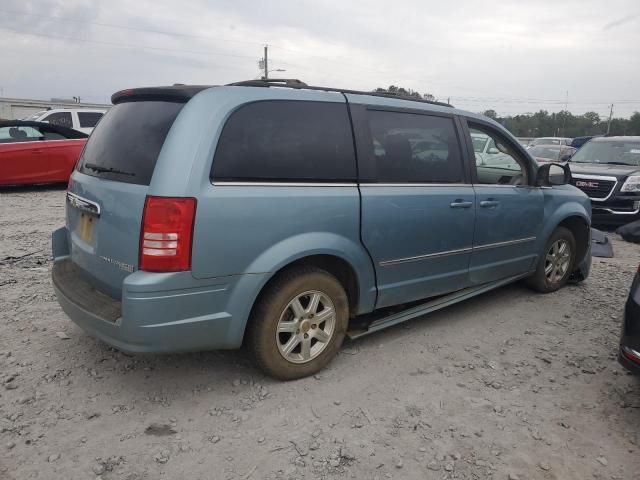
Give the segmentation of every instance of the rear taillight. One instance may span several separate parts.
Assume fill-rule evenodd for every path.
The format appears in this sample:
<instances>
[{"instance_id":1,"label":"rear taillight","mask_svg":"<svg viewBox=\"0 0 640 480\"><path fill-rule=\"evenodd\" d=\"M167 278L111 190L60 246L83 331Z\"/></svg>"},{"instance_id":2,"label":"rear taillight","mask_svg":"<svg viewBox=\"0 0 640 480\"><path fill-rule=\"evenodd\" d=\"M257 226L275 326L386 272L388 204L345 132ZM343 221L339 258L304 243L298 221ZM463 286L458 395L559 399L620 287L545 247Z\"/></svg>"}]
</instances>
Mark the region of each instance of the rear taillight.
<instances>
[{"instance_id":1,"label":"rear taillight","mask_svg":"<svg viewBox=\"0 0 640 480\"><path fill-rule=\"evenodd\" d=\"M635 363L640 364L640 352L638 352L630 348L625 346L621 346L621 353L629 360Z\"/></svg>"},{"instance_id":2,"label":"rear taillight","mask_svg":"<svg viewBox=\"0 0 640 480\"><path fill-rule=\"evenodd\" d=\"M144 208L140 241L139 269L154 272L169 272L190 270L193 227L197 201L193 198L179 198L147 196Z\"/></svg>"}]
</instances>

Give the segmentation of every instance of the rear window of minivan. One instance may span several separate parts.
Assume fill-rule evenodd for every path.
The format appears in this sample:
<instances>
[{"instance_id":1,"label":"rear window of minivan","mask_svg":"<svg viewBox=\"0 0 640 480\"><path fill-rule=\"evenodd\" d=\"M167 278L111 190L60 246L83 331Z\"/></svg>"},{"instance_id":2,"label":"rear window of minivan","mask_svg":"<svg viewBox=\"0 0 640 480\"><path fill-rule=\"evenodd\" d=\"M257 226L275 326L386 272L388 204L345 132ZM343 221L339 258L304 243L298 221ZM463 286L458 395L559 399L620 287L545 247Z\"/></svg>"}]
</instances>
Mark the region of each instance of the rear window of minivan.
<instances>
[{"instance_id":1,"label":"rear window of minivan","mask_svg":"<svg viewBox=\"0 0 640 480\"><path fill-rule=\"evenodd\" d=\"M135 101L117 104L108 111L100 121L87 142L78 166L80 172L89 175L133 184L149 185L160 151L170 128L184 105L183 103L159 101Z\"/></svg>"}]
</instances>

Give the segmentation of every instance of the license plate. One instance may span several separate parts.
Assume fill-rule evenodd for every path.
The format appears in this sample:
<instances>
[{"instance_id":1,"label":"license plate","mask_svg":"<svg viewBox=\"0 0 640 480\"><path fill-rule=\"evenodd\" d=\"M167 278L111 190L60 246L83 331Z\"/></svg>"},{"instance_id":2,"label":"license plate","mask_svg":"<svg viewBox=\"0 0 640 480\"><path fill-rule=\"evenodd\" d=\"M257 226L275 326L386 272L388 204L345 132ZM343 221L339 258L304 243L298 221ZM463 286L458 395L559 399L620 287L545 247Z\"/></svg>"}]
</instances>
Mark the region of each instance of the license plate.
<instances>
[{"instance_id":1,"label":"license plate","mask_svg":"<svg viewBox=\"0 0 640 480\"><path fill-rule=\"evenodd\" d=\"M79 237L86 243L91 244L93 239L93 231L94 225L97 220L95 217L82 213L81 212L76 230Z\"/></svg>"}]
</instances>

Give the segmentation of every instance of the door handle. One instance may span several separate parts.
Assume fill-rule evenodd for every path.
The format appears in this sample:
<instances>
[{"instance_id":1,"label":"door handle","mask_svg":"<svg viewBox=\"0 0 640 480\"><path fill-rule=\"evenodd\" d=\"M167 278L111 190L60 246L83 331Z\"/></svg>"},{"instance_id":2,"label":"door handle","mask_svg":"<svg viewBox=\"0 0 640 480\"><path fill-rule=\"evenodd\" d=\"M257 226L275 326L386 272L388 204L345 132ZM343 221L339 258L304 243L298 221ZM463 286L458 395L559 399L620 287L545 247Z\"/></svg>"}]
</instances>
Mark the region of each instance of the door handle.
<instances>
[{"instance_id":1,"label":"door handle","mask_svg":"<svg viewBox=\"0 0 640 480\"><path fill-rule=\"evenodd\" d=\"M495 207L499 205L499 202L494 200L486 200L480 202L480 206L486 208L491 208Z\"/></svg>"},{"instance_id":2,"label":"door handle","mask_svg":"<svg viewBox=\"0 0 640 480\"><path fill-rule=\"evenodd\" d=\"M453 208L470 208L473 204L473 202L469 201L464 201L460 199L458 199L451 203L450 202L450 207Z\"/></svg>"},{"instance_id":3,"label":"door handle","mask_svg":"<svg viewBox=\"0 0 640 480\"><path fill-rule=\"evenodd\" d=\"M41 149L35 149L31 150L31 153L34 154L42 154L43 152L43 150Z\"/></svg>"}]
</instances>

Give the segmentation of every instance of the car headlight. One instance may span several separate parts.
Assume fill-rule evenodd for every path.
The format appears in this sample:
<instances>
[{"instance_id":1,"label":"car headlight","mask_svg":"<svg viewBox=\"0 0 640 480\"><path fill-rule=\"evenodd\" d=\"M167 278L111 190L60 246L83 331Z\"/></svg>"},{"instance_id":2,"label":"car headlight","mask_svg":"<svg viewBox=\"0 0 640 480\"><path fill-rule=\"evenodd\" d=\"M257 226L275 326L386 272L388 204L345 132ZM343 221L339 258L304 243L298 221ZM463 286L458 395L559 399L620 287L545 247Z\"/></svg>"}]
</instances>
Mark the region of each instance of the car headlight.
<instances>
[{"instance_id":1,"label":"car headlight","mask_svg":"<svg viewBox=\"0 0 640 480\"><path fill-rule=\"evenodd\" d=\"M628 177L621 188L621 192L640 192L640 175L633 175Z\"/></svg>"}]
</instances>

